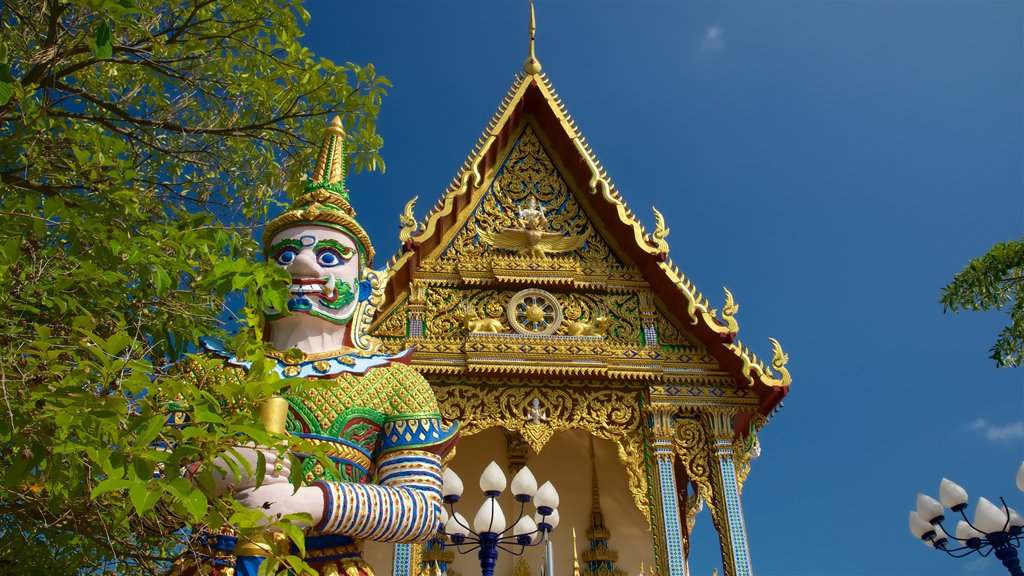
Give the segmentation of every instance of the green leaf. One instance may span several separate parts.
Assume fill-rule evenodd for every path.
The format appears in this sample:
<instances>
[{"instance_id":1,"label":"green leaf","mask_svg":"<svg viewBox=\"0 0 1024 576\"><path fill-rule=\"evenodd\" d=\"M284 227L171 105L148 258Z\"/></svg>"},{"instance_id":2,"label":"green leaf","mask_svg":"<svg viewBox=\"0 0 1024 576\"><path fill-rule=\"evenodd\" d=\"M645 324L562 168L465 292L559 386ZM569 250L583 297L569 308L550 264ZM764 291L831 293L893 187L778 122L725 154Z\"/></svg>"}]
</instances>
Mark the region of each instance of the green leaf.
<instances>
[{"instance_id":1,"label":"green leaf","mask_svg":"<svg viewBox=\"0 0 1024 576\"><path fill-rule=\"evenodd\" d=\"M103 494L115 490L127 489L136 485L136 482L125 479L119 479L109 478L100 482L92 491L90 495L90 498L94 499Z\"/></svg>"},{"instance_id":2,"label":"green leaf","mask_svg":"<svg viewBox=\"0 0 1024 576\"><path fill-rule=\"evenodd\" d=\"M299 556L301 557L305 556L305 543L302 529L295 524L289 521L286 521L275 524L283 533L289 537L296 546L299 552Z\"/></svg>"},{"instance_id":3,"label":"green leaf","mask_svg":"<svg viewBox=\"0 0 1024 576\"><path fill-rule=\"evenodd\" d=\"M192 490L184 500L183 503L187 511L198 521L205 518L208 505L208 501L205 495L199 490Z\"/></svg>"},{"instance_id":4,"label":"green leaf","mask_svg":"<svg viewBox=\"0 0 1024 576\"><path fill-rule=\"evenodd\" d=\"M110 28L106 20L102 20L98 28L94 37L93 52L97 59L107 59L112 57L113 49L112 37Z\"/></svg>"},{"instance_id":5,"label":"green leaf","mask_svg":"<svg viewBox=\"0 0 1024 576\"><path fill-rule=\"evenodd\" d=\"M257 488L262 485L266 474L266 457L262 450L257 450L257 458L255 474Z\"/></svg>"},{"instance_id":6,"label":"green leaf","mask_svg":"<svg viewBox=\"0 0 1024 576\"><path fill-rule=\"evenodd\" d=\"M0 66L0 105L6 104L9 100L13 92L13 79L10 72L9 64L3 62Z\"/></svg>"},{"instance_id":7,"label":"green leaf","mask_svg":"<svg viewBox=\"0 0 1024 576\"><path fill-rule=\"evenodd\" d=\"M147 446L155 439L166 424L167 420L166 416L162 414L158 414L149 418L136 438L136 446Z\"/></svg>"},{"instance_id":8,"label":"green leaf","mask_svg":"<svg viewBox=\"0 0 1024 576\"><path fill-rule=\"evenodd\" d=\"M143 515L154 507L159 500L160 493L149 489L146 484L135 484L129 491L129 495L132 503L136 511L139 515Z\"/></svg>"},{"instance_id":9,"label":"green leaf","mask_svg":"<svg viewBox=\"0 0 1024 576\"><path fill-rule=\"evenodd\" d=\"M104 342L104 348L107 353L112 356L119 356L130 344L134 342L134 339L124 332L120 331L114 333L111 337Z\"/></svg>"},{"instance_id":10,"label":"green leaf","mask_svg":"<svg viewBox=\"0 0 1024 576\"><path fill-rule=\"evenodd\" d=\"M164 485L165 490L177 499L183 503L188 497L192 489L192 487L188 480L184 478L179 477L171 480Z\"/></svg>"},{"instance_id":11,"label":"green leaf","mask_svg":"<svg viewBox=\"0 0 1024 576\"><path fill-rule=\"evenodd\" d=\"M206 406L200 405L196 405L194 413L195 421L198 423L224 423L224 419L217 414L211 411Z\"/></svg>"}]
</instances>

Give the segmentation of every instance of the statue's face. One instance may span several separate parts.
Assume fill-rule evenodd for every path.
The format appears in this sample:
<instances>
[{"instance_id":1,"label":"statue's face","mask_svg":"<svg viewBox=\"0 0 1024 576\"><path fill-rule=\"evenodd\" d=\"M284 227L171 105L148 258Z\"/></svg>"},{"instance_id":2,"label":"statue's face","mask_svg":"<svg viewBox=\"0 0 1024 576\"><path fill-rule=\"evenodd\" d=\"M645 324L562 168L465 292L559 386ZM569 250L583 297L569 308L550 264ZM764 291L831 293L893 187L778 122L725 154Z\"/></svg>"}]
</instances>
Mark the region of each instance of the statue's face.
<instances>
[{"instance_id":1,"label":"statue's face","mask_svg":"<svg viewBox=\"0 0 1024 576\"><path fill-rule=\"evenodd\" d=\"M359 255L356 243L348 234L336 229L317 225L304 225L284 229L273 238L267 251L268 260L285 269L291 276L292 280L289 288L291 295L288 302L288 313L314 316L337 324L346 324L352 316L358 299ZM284 316L287 312L267 309L266 314L270 320Z\"/></svg>"}]
</instances>

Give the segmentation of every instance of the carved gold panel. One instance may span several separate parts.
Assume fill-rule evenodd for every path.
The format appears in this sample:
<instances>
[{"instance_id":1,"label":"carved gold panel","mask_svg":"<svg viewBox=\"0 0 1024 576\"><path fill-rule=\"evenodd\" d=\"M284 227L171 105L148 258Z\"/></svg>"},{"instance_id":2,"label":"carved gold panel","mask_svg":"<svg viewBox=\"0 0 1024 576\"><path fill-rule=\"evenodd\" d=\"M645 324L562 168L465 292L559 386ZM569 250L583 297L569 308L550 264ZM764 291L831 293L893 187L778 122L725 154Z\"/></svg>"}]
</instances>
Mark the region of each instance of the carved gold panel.
<instances>
[{"instance_id":1,"label":"carved gold panel","mask_svg":"<svg viewBox=\"0 0 1024 576\"><path fill-rule=\"evenodd\" d=\"M443 416L447 419L461 421L463 434L471 435L492 427L498 427L521 434L533 450L539 453L555 432L579 429L615 444L619 461L624 465L634 503L650 523L650 498L643 438L643 391L609 390L583 388L563 389L530 386L520 387L486 387L459 385L434 385Z\"/></svg>"}]
</instances>

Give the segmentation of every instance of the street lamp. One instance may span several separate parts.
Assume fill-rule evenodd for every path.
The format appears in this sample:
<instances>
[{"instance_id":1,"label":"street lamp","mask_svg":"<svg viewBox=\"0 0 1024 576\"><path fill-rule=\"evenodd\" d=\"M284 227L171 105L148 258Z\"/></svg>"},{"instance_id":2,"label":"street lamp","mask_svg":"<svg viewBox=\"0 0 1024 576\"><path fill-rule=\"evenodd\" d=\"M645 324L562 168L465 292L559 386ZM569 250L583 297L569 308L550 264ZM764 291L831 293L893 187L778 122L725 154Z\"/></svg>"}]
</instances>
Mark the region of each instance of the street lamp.
<instances>
[{"instance_id":1,"label":"street lamp","mask_svg":"<svg viewBox=\"0 0 1024 576\"><path fill-rule=\"evenodd\" d=\"M536 480L528 468L524 466L513 478L511 488L514 498L520 505L517 518L509 529L504 512L496 501L506 487L506 478L500 467L493 460L485 469L480 479L480 487L486 498L475 517L471 529L464 516L454 511L454 504L459 500L463 490L463 483L454 471L446 469L443 476L442 497L449 510L442 509L443 528L441 534L447 537L461 555L477 550L483 576L493 576L499 549L514 555L521 555L526 547L540 545L558 524L559 518L557 509L559 498L555 488L548 482L538 488ZM537 511L533 517L525 514L525 505L532 501ZM463 545L470 546L463 550Z\"/></svg>"},{"instance_id":2,"label":"street lamp","mask_svg":"<svg viewBox=\"0 0 1024 576\"><path fill-rule=\"evenodd\" d=\"M912 534L924 541L926 545L944 551L951 556L959 558L976 552L984 557L993 552L1008 570L1011 576L1024 576L1017 552L1024 530L1024 517L1008 506L1001 496L1002 509L985 498L979 498L975 511L973 524L967 517L965 511L968 506L968 496L964 488L943 477L939 489L940 500L918 493L916 511L910 511L909 524ZM945 507L959 514L964 518L957 523L954 535L950 535L941 525L945 517ZM1024 493L1024 462L1016 474L1016 482L1019 489ZM951 539L963 544L950 548Z\"/></svg>"}]
</instances>

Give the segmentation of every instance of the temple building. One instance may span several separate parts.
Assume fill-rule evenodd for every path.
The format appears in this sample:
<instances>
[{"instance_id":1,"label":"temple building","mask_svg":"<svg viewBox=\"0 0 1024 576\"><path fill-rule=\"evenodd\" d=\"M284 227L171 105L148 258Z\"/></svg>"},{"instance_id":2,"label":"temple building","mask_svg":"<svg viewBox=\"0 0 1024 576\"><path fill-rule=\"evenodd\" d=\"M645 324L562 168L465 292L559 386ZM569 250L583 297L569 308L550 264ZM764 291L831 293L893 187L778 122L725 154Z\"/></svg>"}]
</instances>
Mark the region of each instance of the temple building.
<instances>
[{"instance_id":1,"label":"temple building","mask_svg":"<svg viewBox=\"0 0 1024 576\"><path fill-rule=\"evenodd\" d=\"M447 188L424 216L417 218L413 198L401 216L401 250L389 261L386 298L368 331L392 353L414 346L413 366L432 384L446 419L461 420L463 437L449 466L463 477L467 489L457 509L470 519L483 499L474 481L492 459L510 473L527 464L540 482L551 480L561 495L560 524L552 535L553 573L572 576L575 556L581 574L607 576L629 574L688 575L689 535L702 508L718 533L725 576L752 575L740 492L758 448L756 436L779 406L791 383L782 346L772 339L773 359L764 362L738 340L737 306L727 289L719 311L670 260L668 223L655 211L655 229L647 231L609 178L561 102L532 50L529 56L476 145ZM371 554L379 574L480 573L476 555L400 544ZM545 562L543 545L518 557L502 552L495 574L541 576ZM584 536L573 551L572 528ZM506 493L505 510L519 509Z\"/></svg>"}]
</instances>

